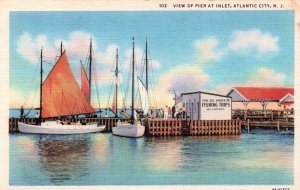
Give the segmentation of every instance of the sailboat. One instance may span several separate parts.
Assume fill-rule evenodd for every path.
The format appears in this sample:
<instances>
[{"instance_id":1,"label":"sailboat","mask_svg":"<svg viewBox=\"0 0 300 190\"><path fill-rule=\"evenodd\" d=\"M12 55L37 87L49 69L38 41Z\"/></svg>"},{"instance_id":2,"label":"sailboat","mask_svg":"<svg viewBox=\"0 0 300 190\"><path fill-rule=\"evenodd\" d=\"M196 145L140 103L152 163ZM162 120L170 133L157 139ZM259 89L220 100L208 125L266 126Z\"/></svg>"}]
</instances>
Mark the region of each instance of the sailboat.
<instances>
[{"instance_id":1,"label":"sailboat","mask_svg":"<svg viewBox=\"0 0 300 190\"><path fill-rule=\"evenodd\" d=\"M40 88L40 121L43 118L56 118L74 115L87 114L95 113L95 109L90 105L90 91L91 77L88 79L82 64L81 65L81 72L82 88L79 87L73 74L69 64L66 52L62 50L62 43L61 46L61 55L52 69L44 81L43 80L43 49L41 49ZM105 129L105 125L98 126L97 123L77 123L63 122L59 120L53 121L47 121L43 122L39 125L35 125L18 122L19 129L21 133L44 134L75 134L84 133L99 132ZM92 59L91 54L92 42L90 44L90 67L91 69Z\"/></svg>"},{"instance_id":2,"label":"sailboat","mask_svg":"<svg viewBox=\"0 0 300 190\"><path fill-rule=\"evenodd\" d=\"M124 122L124 123L119 121L117 122L117 126L113 127L112 130L113 135L121 136L126 137L131 137L136 138L141 137L144 135L145 131L145 126L142 125L137 119L136 113L134 105L134 89L135 83L134 85L135 77L134 71L135 71L134 67L135 61L135 55L134 42L133 40L133 44L132 63L132 94L131 92L132 97L131 106L131 112L130 121L128 122Z\"/></svg>"}]
</instances>

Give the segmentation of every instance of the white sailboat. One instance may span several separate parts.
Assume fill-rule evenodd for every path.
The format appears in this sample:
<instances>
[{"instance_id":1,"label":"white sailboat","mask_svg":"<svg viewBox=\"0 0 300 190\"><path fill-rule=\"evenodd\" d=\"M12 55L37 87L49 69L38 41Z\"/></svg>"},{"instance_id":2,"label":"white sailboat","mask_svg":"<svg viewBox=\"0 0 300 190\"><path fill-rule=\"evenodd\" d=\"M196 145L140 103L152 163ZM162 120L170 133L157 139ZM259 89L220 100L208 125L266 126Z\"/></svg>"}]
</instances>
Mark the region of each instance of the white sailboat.
<instances>
[{"instance_id":1,"label":"white sailboat","mask_svg":"<svg viewBox=\"0 0 300 190\"><path fill-rule=\"evenodd\" d=\"M131 112L130 121L128 122L117 122L116 126L112 128L112 131L113 135L136 138L141 137L144 135L145 131L145 126L142 125L137 119L135 110L134 105L134 83L135 79L134 70L134 56L135 58L134 51L134 40L133 42L133 47L132 70L132 93ZM148 93L143 93L143 95L147 94ZM147 105L147 103L144 103L144 105Z\"/></svg>"},{"instance_id":2,"label":"white sailboat","mask_svg":"<svg viewBox=\"0 0 300 190\"><path fill-rule=\"evenodd\" d=\"M39 134L75 134L88 133L99 132L105 129L105 125L99 126L98 127L97 123L91 123L84 125L80 124L82 123L65 124L58 120L56 121L46 121L41 123L41 125L33 125L20 122L18 124L20 132L24 133Z\"/></svg>"},{"instance_id":3,"label":"white sailboat","mask_svg":"<svg viewBox=\"0 0 300 190\"><path fill-rule=\"evenodd\" d=\"M95 109L90 105L90 86L91 76L88 81L83 65L81 69L82 88L79 87L69 65L66 53L62 51L62 44L61 46L61 55L56 63L44 81L42 81L43 66L43 52L41 49L41 67L40 71L41 75L40 82L40 120L48 118L57 118L65 116L95 113ZM69 122L65 123L58 120L56 121L45 121L38 125L27 124L22 122L18 122L19 131L23 133L42 134L73 134L84 133L99 132L105 129L105 125L98 126L97 123L71 123ZM92 59L90 54L90 69ZM92 47L92 42L90 45L90 53Z\"/></svg>"}]
</instances>

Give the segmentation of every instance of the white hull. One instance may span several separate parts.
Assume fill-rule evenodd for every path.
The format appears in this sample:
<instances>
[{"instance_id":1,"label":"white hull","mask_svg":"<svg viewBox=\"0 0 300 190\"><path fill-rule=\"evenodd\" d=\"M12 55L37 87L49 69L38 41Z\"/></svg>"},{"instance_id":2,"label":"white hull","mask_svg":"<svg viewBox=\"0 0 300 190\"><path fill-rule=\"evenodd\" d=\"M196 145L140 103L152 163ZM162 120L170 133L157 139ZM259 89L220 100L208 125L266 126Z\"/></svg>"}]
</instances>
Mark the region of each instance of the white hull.
<instances>
[{"instance_id":1,"label":"white hull","mask_svg":"<svg viewBox=\"0 0 300 190\"><path fill-rule=\"evenodd\" d=\"M136 123L132 125L133 124L127 123L122 123L118 122L116 127L113 127L112 129L112 133L115 135L127 137L135 137L133 138L141 137L143 136L145 131L145 127L140 124L141 123Z\"/></svg>"},{"instance_id":2,"label":"white hull","mask_svg":"<svg viewBox=\"0 0 300 190\"><path fill-rule=\"evenodd\" d=\"M32 125L20 122L18 122L19 131L23 133L40 134L75 134L88 133L99 132L105 129L104 125L99 126L98 127L96 123L84 125L78 124L64 125L56 121L45 121L47 122L42 122L41 125Z\"/></svg>"}]
</instances>

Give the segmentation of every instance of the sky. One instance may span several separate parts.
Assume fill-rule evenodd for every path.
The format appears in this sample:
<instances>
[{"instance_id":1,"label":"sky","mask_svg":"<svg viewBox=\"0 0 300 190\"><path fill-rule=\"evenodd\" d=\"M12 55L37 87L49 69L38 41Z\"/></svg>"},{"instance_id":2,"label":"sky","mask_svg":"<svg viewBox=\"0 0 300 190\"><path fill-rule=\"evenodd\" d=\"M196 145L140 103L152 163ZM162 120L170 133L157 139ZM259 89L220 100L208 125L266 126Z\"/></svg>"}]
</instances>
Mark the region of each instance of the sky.
<instances>
[{"instance_id":1,"label":"sky","mask_svg":"<svg viewBox=\"0 0 300 190\"><path fill-rule=\"evenodd\" d=\"M107 107L111 105L112 96L110 91L113 80L113 68L115 63L116 49L119 48L119 60L122 70L120 80L121 92L120 100L125 96L129 76L128 71L132 58L132 40L134 36L137 70L138 75L142 77L142 67L146 37L151 58L150 87L150 104L159 107L173 104L174 89L177 95L184 92L202 91L226 95L233 86L294 87L294 11L124 11L117 12L113 11L87 12L10 12L10 107L18 108L22 105L26 107L37 106L39 99L39 64L40 50L43 46L44 58L44 77L50 71L58 57L60 41L62 41L74 74L80 86L80 59L84 64L88 54L90 37L92 39L97 82L93 87L92 98L93 106L98 107L98 102L95 89L97 85L101 107Z\"/></svg>"}]
</instances>

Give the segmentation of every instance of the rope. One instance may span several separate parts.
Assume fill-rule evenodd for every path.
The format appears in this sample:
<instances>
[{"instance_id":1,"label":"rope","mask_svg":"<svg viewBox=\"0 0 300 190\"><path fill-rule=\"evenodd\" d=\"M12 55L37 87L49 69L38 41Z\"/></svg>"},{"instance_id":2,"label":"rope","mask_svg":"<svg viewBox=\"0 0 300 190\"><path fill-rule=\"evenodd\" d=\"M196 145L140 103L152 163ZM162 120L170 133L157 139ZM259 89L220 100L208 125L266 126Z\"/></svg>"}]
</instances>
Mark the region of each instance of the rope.
<instances>
[{"instance_id":1,"label":"rope","mask_svg":"<svg viewBox=\"0 0 300 190\"><path fill-rule=\"evenodd\" d=\"M93 70L95 82L96 93L97 95L98 105L98 109L100 109L100 105L99 92L97 82L98 82L97 75L96 70L95 72L96 68L94 64L92 70L93 68ZM94 56L94 52L92 52L93 54Z\"/></svg>"}]
</instances>

